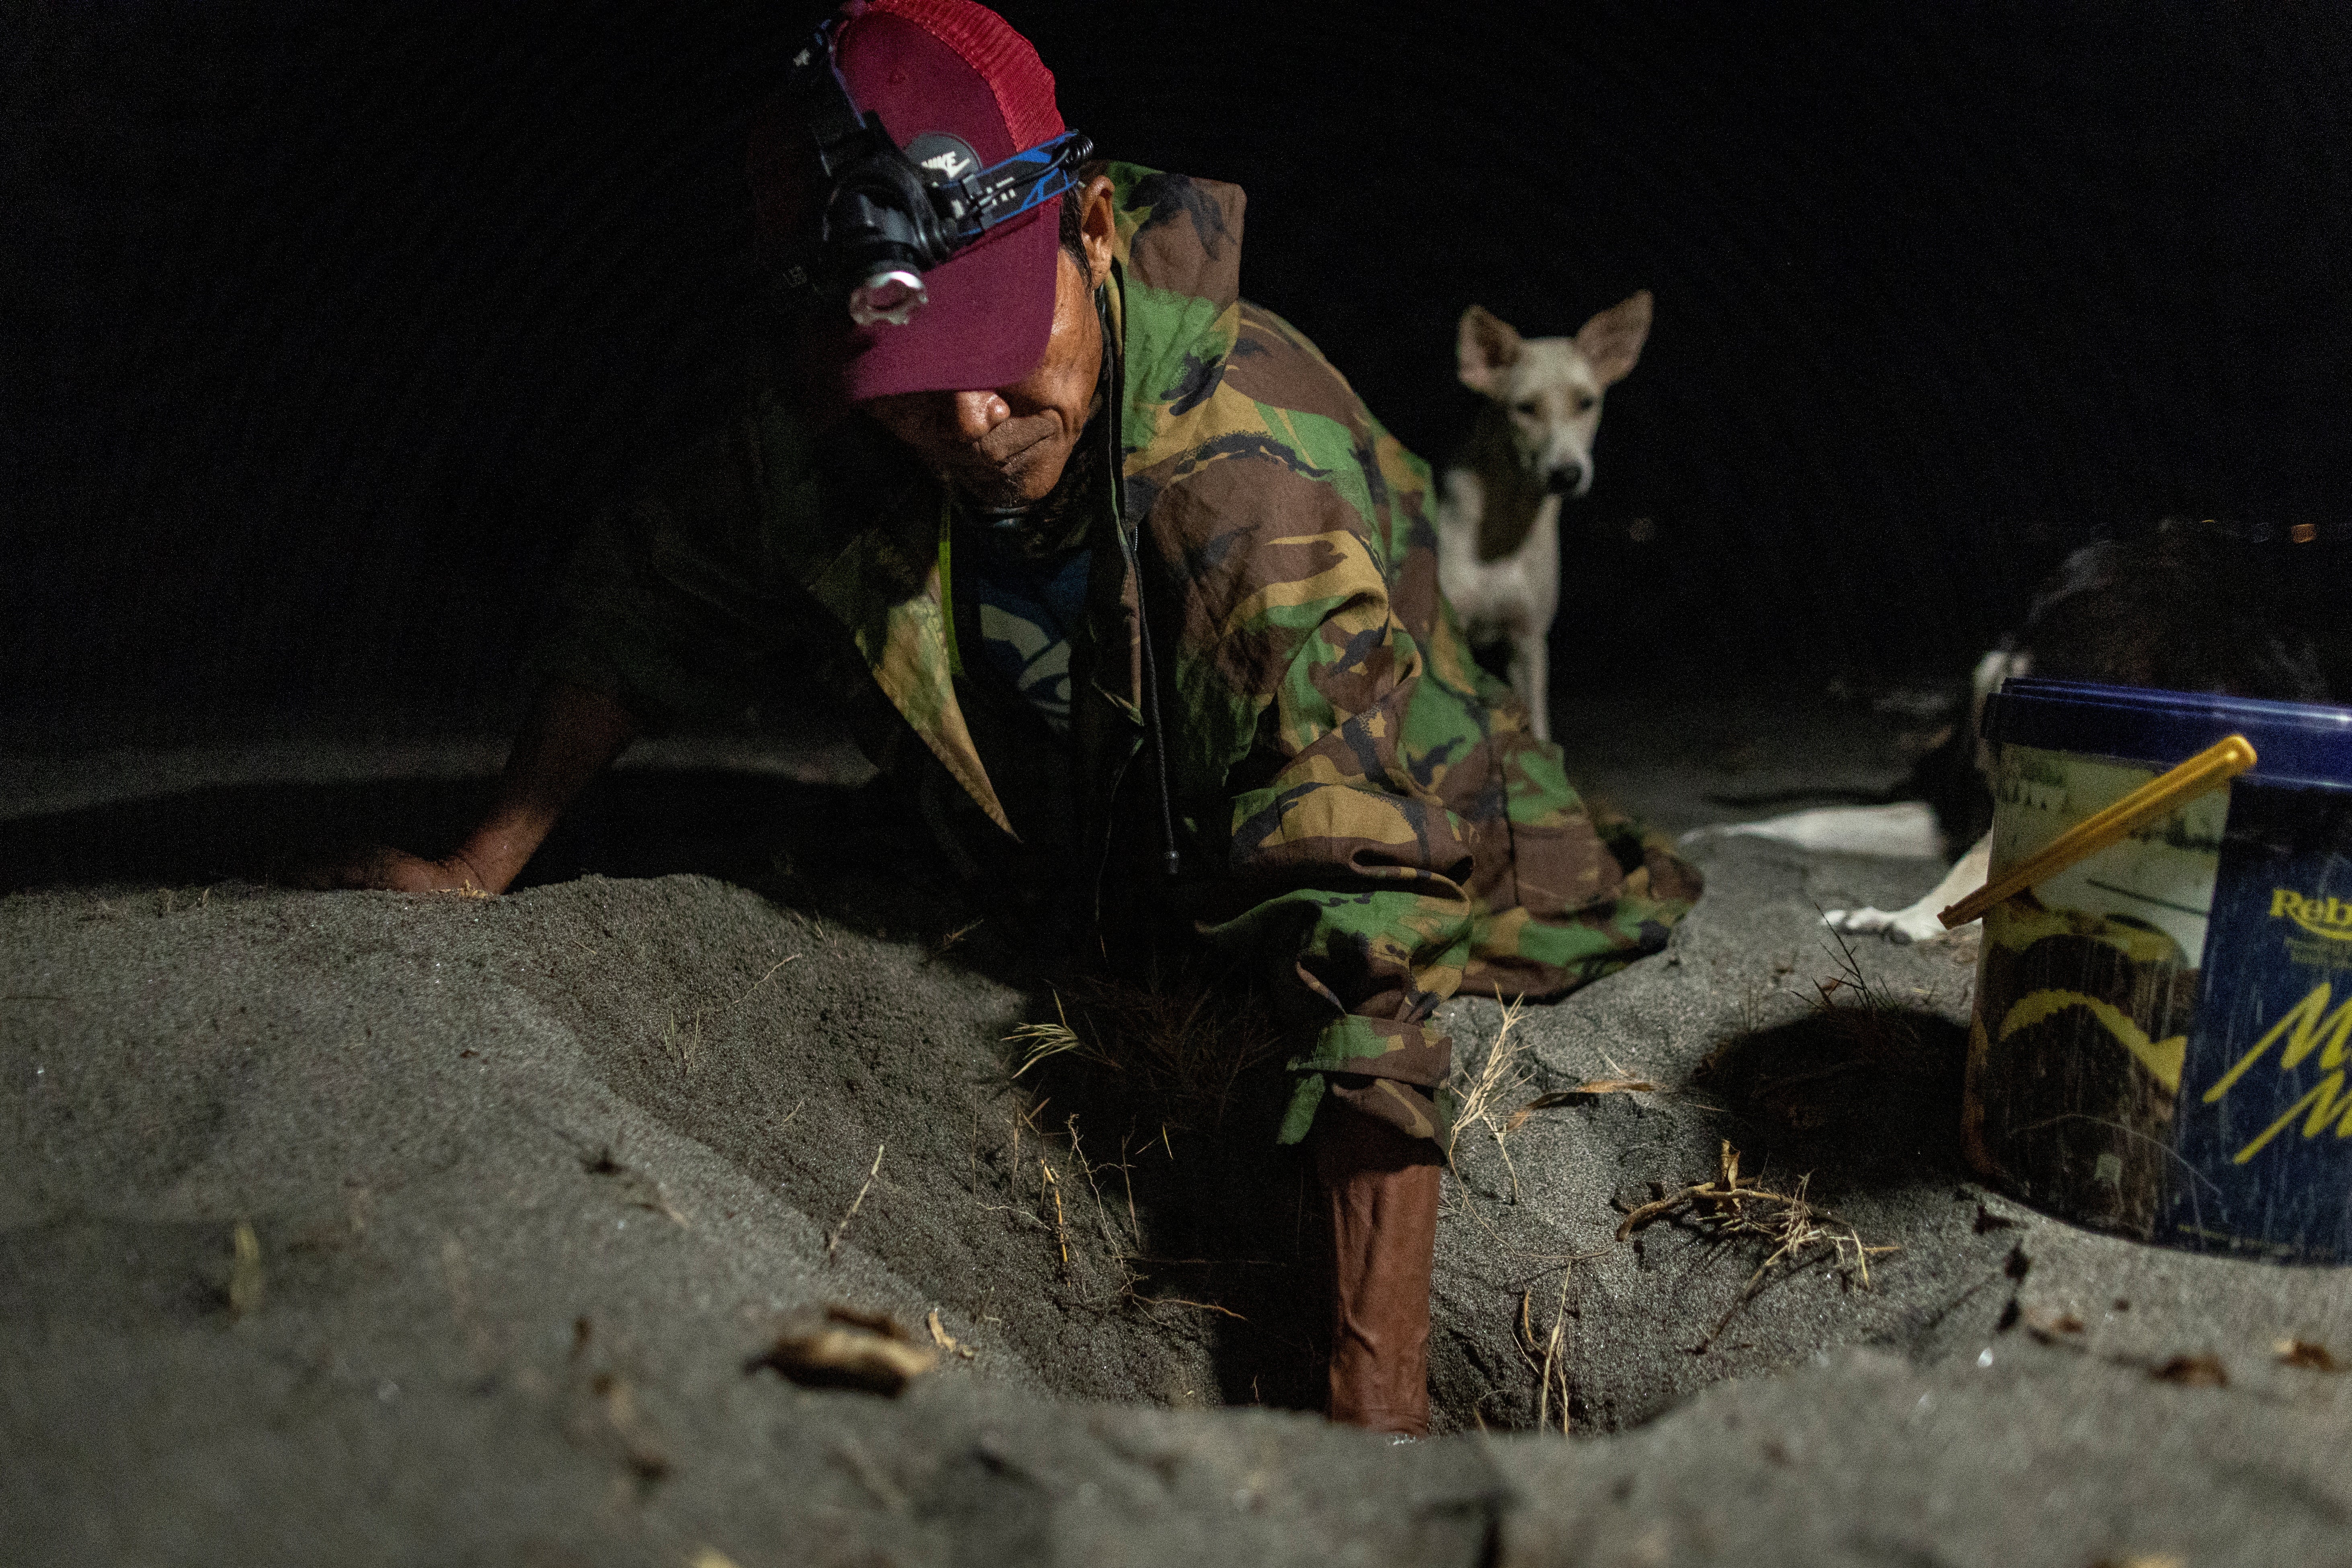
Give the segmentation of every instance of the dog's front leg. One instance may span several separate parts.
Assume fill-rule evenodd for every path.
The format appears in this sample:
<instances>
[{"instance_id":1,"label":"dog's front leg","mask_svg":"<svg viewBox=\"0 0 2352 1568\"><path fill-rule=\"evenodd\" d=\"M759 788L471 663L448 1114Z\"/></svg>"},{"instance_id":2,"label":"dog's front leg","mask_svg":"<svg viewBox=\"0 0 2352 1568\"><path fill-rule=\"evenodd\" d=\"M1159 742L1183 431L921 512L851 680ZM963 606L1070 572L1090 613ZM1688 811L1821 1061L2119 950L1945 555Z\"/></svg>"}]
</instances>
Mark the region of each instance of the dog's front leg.
<instances>
[{"instance_id":1,"label":"dog's front leg","mask_svg":"<svg viewBox=\"0 0 2352 1568\"><path fill-rule=\"evenodd\" d=\"M1538 739L1549 741L1548 700L1548 642L1542 632L1521 628L1514 630L1510 637L1511 650L1508 662L1508 684L1528 707L1531 730Z\"/></svg>"},{"instance_id":2,"label":"dog's front leg","mask_svg":"<svg viewBox=\"0 0 2352 1568\"><path fill-rule=\"evenodd\" d=\"M1937 887L1914 904L1897 911L1883 911L1871 907L1853 910L1825 910L1823 920L1831 928L1851 933L1884 932L1892 941L1915 942L1943 938L1950 934L1940 922L1940 911L1983 887L1989 877L1991 835L1986 834L1956 863Z\"/></svg>"},{"instance_id":3,"label":"dog's front leg","mask_svg":"<svg viewBox=\"0 0 2352 1568\"><path fill-rule=\"evenodd\" d=\"M1538 506L1531 532L1512 567L1515 585L1524 602L1511 626L1510 684L1528 706L1532 731L1538 739L1549 741L1548 639L1560 596L1559 497L1548 494Z\"/></svg>"}]
</instances>

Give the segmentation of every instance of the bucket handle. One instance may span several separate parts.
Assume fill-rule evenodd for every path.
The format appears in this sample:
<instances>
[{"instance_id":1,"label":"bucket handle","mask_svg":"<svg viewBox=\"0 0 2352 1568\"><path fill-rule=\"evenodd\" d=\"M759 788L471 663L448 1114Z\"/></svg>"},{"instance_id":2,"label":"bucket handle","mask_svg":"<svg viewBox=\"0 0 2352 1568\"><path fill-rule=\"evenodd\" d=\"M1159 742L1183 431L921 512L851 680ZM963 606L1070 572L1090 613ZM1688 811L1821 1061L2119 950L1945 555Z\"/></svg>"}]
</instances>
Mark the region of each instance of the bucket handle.
<instances>
[{"instance_id":1,"label":"bucket handle","mask_svg":"<svg viewBox=\"0 0 2352 1568\"><path fill-rule=\"evenodd\" d=\"M1994 907L2254 767L2257 752L2242 734L2231 734L2073 826L1999 879L1940 912L1938 919L1948 931L1974 921Z\"/></svg>"}]
</instances>

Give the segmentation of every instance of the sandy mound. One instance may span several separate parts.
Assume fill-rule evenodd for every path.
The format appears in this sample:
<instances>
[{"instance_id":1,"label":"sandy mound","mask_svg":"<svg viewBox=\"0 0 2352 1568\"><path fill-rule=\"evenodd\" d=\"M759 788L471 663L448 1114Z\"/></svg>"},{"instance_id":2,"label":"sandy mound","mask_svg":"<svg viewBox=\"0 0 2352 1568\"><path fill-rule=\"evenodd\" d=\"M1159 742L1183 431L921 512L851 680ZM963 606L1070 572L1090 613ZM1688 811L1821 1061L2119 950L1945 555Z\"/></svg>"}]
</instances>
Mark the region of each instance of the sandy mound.
<instances>
[{"instance_id":1,"label":"sandy mound","mask_svg":"<svg viewBox=\"0 0 2352 1568\"><path fill-rule=\"evenodd\" d=\"M2337 1455L2352 1381L2279 1359L2283 1339L2352 1349L2352 1306L2336 1274L2188 1257L2094 1236L1988 1194L1959 1165L1950 1116L1970 971L1964 951L1825 942L1816 907L1907 900L1938 868L1727 843L1706 851L1710 894L1667 954L1511 1024L1492 999L1451 1005L1465 1076L1504 1057L1496 1116L1600 1078L1650 1084L1465 1126L1440 1238L1433 1387L1447 1440L1396 1449L1304 1415L1319 1352L1303 1170L1261 1133L1276 1077L1251 1071L1213 1097L1147 1094L1068 1053L1015 1079L1005 1034L1056 1016L1050 986L949 889L882 894L920 871L917 847L857 858L864 796L780 771L642 773L614 781L549 869L614 869L486 901L295 893L210 877L310 821L462 813L467 782L208 787L157 801L89 793L0 822L0 865L154 867L148 878L16 892L0 914L0 1536L22 1562L692 1562L708 1550L736 1563L1235 1562L2002 1563L2340 1561L2352 1490ZM798 1388L754 1364L798 1311L845 1301L955 1343L902 1397ZM1746 1173L1826 1209L1830 1231L1759 1276L1773 1240L1722 1234L1689 1210L1615 1239L1627 1211L1715 1175L1727 1142Z\"/></svg>"}]
</instances>

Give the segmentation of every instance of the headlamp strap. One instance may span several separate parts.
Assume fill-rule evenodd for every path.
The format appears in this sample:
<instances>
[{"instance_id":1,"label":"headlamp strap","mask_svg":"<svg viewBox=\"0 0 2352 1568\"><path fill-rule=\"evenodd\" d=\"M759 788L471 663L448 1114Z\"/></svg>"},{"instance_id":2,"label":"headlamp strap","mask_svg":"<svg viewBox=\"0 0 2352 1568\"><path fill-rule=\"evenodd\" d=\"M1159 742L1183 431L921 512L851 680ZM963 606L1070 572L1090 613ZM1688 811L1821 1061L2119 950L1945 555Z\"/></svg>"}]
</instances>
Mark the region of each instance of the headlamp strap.
<instances>
[{"instance_id":1,"label":"headlamp strap","mask_svg":"<svg viewBox=\"0 0 2352 1568\"><path fill-rule=\"evenodd\" d=\"M830 176L855 157L883 149L896 150L877 115L860 112L838 68L832 36L836 22L830 20L819 26L810 42L793 57L790 86L814 144L821 167Z\"/></svg>"},{"instance_id":2,"label":"headlamp strap","mask_svg":"<svg viewBox=\"0 0 2352 1568\"><path fill-rule=\"evenodd\" d=\"M1077 184L1077 168L1092 153L1091 142L1080 132L1070 131L958 181L933 187L934 201L941 205L961 244L1055 198Z\"/></svg>"}]
</instances>

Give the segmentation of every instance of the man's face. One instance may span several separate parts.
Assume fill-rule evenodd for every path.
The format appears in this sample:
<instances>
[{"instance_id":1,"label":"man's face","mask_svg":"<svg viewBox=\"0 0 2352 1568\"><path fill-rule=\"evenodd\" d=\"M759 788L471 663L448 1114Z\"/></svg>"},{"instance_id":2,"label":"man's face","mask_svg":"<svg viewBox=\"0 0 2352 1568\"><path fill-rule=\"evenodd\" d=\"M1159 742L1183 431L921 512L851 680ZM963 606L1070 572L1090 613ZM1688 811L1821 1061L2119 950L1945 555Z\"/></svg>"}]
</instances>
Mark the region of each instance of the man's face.
<instances>
[{"instance_id":1,"label":"man's face","mask_svg":"<svg viewBox=\"0 0 2352 1568\"><path fill-rule=\"evenodd\" d=\"M1066 248L1058 253L1055 316L1043 361L1022 381L992 390L910 393L869 399L858 405L962 495L983 509L1017 509L1042 500L1056 484L1087 420L1102 362L1101 331L1092 301L1093 289L1109 271L1111 220L1109 182L1097 178L1086 192L1082 226L1090 265L1083 271Z\"/></svg>"}]
</instances>

